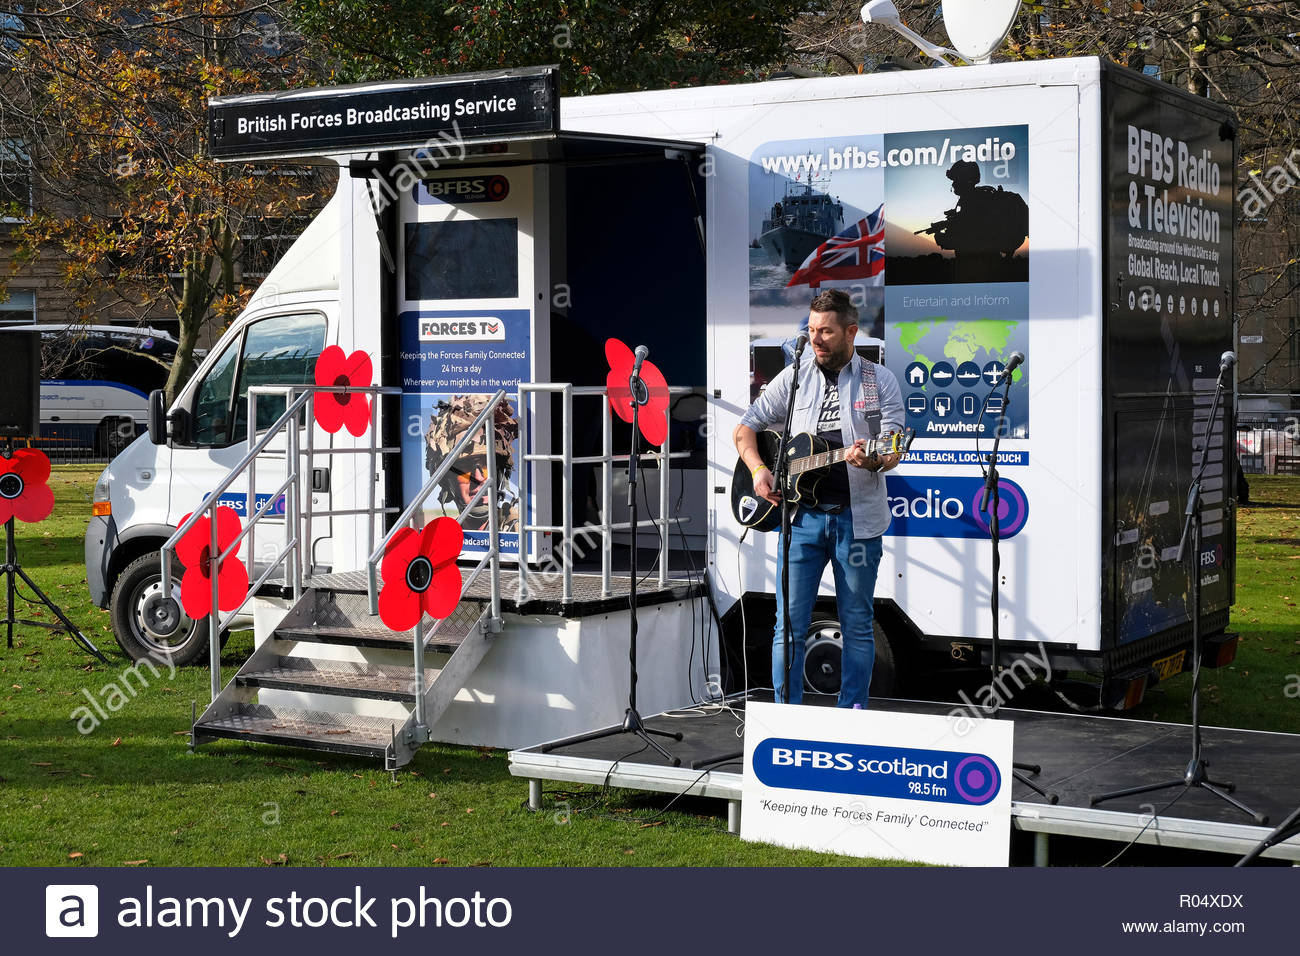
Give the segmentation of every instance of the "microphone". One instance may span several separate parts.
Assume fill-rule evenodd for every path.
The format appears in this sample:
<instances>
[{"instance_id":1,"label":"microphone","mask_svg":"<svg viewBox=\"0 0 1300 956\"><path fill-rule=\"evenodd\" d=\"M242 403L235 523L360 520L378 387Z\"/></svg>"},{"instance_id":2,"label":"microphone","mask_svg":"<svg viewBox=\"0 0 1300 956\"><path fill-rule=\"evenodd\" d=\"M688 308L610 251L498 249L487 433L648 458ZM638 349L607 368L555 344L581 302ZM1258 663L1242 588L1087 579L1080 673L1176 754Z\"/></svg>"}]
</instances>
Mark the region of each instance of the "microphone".
<instances>
[{"instance_id":1,"label":"microphone","mask_svg":"<svg viewBox=\"0 0 1300 956\"><path fill-rule=\"evenodd\" d=\"M999 376L998 381L1000 383L1010 377L1011 373L1023 363L1025 358L1024 354L1019 351L1013 351L1006 365Z\"/></svg>"},{"instance_id":2,"label":"microphone","mask_svg":"<svg viewBox=\"0 0 1300 956\"><path fill-rule=\"evenodd\" d=\"M648 347L644 345L638 345L634 352L635 360L629 379L629 390L633 404L638 406L648 404L649 397L648 388L640 376L642 365L648 356Z\"/></svg>"},{"instance_id":3,"label":"microphone","mask_svg":"<svg viewBox=\"0 0 1300 956\"><path fill-rule=\"evenodd\" d=\"M1222 353L1220 360L1220 369L1217 381L1217 387L1220 389L1226 388L1229 371L1234 367L1237 362L1237 356L1233 351L1229 350Z\"/></svg>"},{"instance_id":4,"label":"microphone","mask_svg":"<svg viewBox=\"0 0 1300 956\"><path fill-rule=\"evenodd\" d=\"M796 339L795 352L797 355L802 353L809 340L809 335L805 332L800 332Z\"/></svg>"}]
</instances>

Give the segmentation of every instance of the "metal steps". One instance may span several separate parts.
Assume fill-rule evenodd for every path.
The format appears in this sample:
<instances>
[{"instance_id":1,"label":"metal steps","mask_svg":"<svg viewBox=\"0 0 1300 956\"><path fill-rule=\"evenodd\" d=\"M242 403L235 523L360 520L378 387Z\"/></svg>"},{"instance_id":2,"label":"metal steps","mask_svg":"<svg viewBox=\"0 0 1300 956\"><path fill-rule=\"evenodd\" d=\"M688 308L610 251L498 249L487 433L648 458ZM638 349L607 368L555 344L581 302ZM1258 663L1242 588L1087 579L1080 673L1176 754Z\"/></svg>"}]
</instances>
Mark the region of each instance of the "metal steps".
<instances>
[{"instance_id":1,"label":"metal steps","mask_svg":"<svg viewBox=\"0 0 1300 956\"><path fill-rule=\"evenodd\" d=\"M344 646L383 648L409 651L413 649L413 636L411 632L380 631L346 627L293 627L277 629L276 636L280 638ZM477 616L466 615L459 620L448 618L447 623L440 627L435 635L426 639L426 649L448 653L452 653L469 633L476 622ZM482 606L477 602L472 602L477 606Z\"/></svg>"},{"instance_id":2,"label":"metal steps","mask_svg":"<svg viewBox=\"0 0 1300 956\"><path fill-rule=\"evenodd\" d=\"M220 738L304 748L382 760L386 769L395 770L406 764L429 737L429 727L440 717L486 653L501 621L491 619L490 603L476 599L463 600L446 619L424 623L422 655L439 655L439 666L415 669L416 631L393 632L369 612L365 595L351 588L309 587L269 638L260 645L192 727L191 749ZM325 697L327 710L303 710L259 699L262 691L308 694ZM367 701L370 708L399 707L398 716L367 716ZM351 655L361 660L338 659Z\"/></svg>"},{"instance_id":3,"label":"metal steps","mask_svg":"<svg viewBox=\"0 0 1300 956\"><path fill-rule=\"evenodd\" d=\"M361 698L400 701L413 704L415 700L415 669L409 666L377 665L314 659L303 657L280 657L271 668L239 673L234 680L239 686L271 688L313 693L333 694ZM440 674L438 669L425 668L425 683L427 687Z\"/></svg>"},{"instance_id":4,"label":"metal steps","mask_svg":"<svg viewBox=\"0 0 1300 956\"><path fill-rule=\"evenodd\" d=\"M400 722L356 715L294 710L254 704L243 704L234 712L226 716L198 722L193 730L199 743L218 738L277 744L315 750L385 759L399 728Z\"/></svg>"}]
</instances>

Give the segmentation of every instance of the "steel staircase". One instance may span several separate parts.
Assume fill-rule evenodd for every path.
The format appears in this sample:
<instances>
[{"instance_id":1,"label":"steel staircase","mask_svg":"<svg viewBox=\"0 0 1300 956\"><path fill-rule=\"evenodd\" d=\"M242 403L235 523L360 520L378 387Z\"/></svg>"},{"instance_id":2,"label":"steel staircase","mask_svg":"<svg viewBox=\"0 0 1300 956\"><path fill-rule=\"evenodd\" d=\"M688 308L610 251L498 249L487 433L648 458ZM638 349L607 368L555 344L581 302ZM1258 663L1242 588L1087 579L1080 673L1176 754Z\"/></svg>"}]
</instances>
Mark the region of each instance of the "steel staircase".
<instances>
[{"instance_id":1,"label":"steel staircase","mask_svg":"<svg viewBox=\"0 0 1300 956\"><path fill-rule=\"evenodd\" d=\"M316 512L317 517L365 514L372 548L363 570L306 577L312 510L303 483L311 479L313 455L355 452L370 456L373 475L377 456L401 451L375 445L316 452L310 426L303 430L299 416L310 422L317 393L345 391L372 395L400 394L400 389L365 386L253 386L248 393L250 423L256 420L259 395L282 395L287 410L264 433L248 435L249 451L161 547L162 595L172 595L171 564L178 543L204 517L210 522L211 611L208 616L212 702L192 724L190 750L219 737L278 744L382 759L386 769L394 771L409 762L490 647L492 635L501 631L500 576L496 455L487 455L487 479L462 510L462 516L483 501L489 512L487 552L473 569L462 570L464 590L486 574L489 598L463 598L445 619L422 618L410 631L393 632L378 617L379 567L390 541L403 527L420 528L420 509L464 449L483 431L483 442L491 448L493 413L506 394L498 390L434 473L377 544L372 529L390 510L376 506L372 481L368 508ZM275 588L294 605L223 689L220 684L220 634L263 586ZM283 545L258 576L239 605L224 614L218 610L218 568L248 539L251 552L253 531L277 500L284 502ZM247 486L247 519L234 541L220 541L215 515L223 494L241 479ZM256 466L259 456L276 454L271 442L283 435L287 477L257 506ZM176 598L165 598L154 617L172 622L180 620ZM286 694L303 694L313 710L280 704ZM370 436L377 434L377 402L371 406ZM298 438L306 430L305 451Z\"/></svg>"},{"instance_id":2,"label":"steel staircase","mask_svg":"<svg viewBox=\"0 0 1300 956\"><path fill-rule=\"evenodd\" d=\"M162 595L174 595L171 566L177 544L202 518L210 519L211 608L208 619L212 702L192 723L191 749L221 738L275 744L376 759L393 772L409 762L487 653L502 627L497 455L486 455L487 478L461 510L462 517L481 503L487 507L487 548L475 567L462 566L464 596L446 619L424 618L410 631L393 632L378 618L379 569L388 544L402 528L419 529L423 505L471 442L492 447L494 415L506 392L496 391L421 489L379 537L377 528L397 509L378 506L372 482L367 507L313 512L310 491L314 456L355 453L369 456L372 475L379 456L401 453L376 441L379 398L401 394L401 389L375 386L250 386L247 422L256 422L258 396L276 396L286 409L266 431L248 435L248 453L180 525L161 550ZM612 463L619 457L612 453L612 421L606 389L525 382L519 386L520 453L519 500L529 501L528 466L562 468L562 523L531 523L524 508L517 534L523 554L530 534L558 534L564 604L573 599L572 473L574 465L597 464L603 468L603 523L590 531L599 532L602 556L599 597L610 598L613 533L631 525L611 520ZM219 637L249 600L266 588L294 604L223 689ZM310 530L313 518L359 515L366 516L369 554L361 570L311 575ZM319 393L367 394L371 400L370 445L316 449L311 426L313 402ZM284 508L277 526L261 531L275 539L275 560L264 563L242 604L224 614L218 610L218 568L245 542L253 554L254 531L280 501ZM529 400L559 393L563 407L563 448L559 454L529 450ZM569 425L573 396L597 400L605 407L602 455L574 458ZM639 522L657 529L660 543L659 586L666 586L670 484L667 462L690 452L660 455L660 517ZM246 494L246 522L233 542L219 541L215 514L224 493ZM258 494L257 461L278 454L286 463L286 478L270 494ZM175 597L160 597L149 618L175 627L181 616ZM528 574L518 572L516 611L529 600Z\"/></svg>"},{"instance_id":3,"label":"steel staircase","mask_svg":"<svg viewBox=\"0 0 1300 956\"><path fill-rule=\"evenodd\" d=\"M429 664L418 681L413 665L387 662L399 652L406 661L412 661L416 631L392 632L370 613L363 574L325 576L318 586L314 580L273 633L254 653L193 725L192 747L220 738L267 743L380 759L387 770L402 768L429 738L429 727L436 722L489 649L494 628L488 600L466 599L422 636ZM339 702L337 709L309 710L258 702L263 689L317 695ZM366 701L390 702L391 716L366 715Z\"/></svg>"}]
</instances>

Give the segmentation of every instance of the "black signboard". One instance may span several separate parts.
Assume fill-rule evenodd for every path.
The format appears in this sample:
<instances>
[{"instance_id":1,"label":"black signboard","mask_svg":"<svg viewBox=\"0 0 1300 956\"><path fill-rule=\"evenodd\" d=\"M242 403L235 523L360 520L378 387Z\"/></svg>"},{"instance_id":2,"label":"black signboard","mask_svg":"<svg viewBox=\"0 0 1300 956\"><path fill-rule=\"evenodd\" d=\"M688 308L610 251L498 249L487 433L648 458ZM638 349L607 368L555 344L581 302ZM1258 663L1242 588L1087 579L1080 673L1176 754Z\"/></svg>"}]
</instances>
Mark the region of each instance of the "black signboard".
<instances>
[{"instance_id":1,"label":"black signboard","mask_svg":"<svg viewBox=\"0 0 1300 956\"><path fill-rule=\"evenodd\" d=\"M387 82L213 99L209 102L208 117L210 153L217 160L299 157L377 149L425 148L444 152L462 143L558 133L559 128L558 67L550 66L461 75L415 81Z\"/></svg>"},{"instance_id":2,"label":"black signboard","mask_svg":"<svg viewBox=\"0 0 1300 956\"><path fill-rule=\"evenodd\" d=\"M1175 391L1190 391L1193 379L1217 372L1220 353L1231 345L1233 270L1234 141L1230 129L1231 115L1222 107L1116 69L1110 72L1107 92L1108 294L1109 383L1113 393L1163 392L1169 378Z\"/></svg>"},{"instance_id":3,"label":"black signboard","mask_svg":"<svg viewBox=\"0 0 1300 956\"><path fill-rule=\"evenodd\" d=\"M1201 611L1220 627L1232 597L1235 547L1231 376L1213 422L1210 413L1222 353L1231 348L1234 301L1234 120L1227 108L1118 68L1108 69L1105 96L1105 184L1108 200L1105 271L1105 401L1108 420L1106 520L1102 530L1112 617L1107 628L1112 647L1159 635L1185 634L1190 617L1191 574L1202 576ZM1200 554L1178 557L1188 487L1203 455L1208 459L1201 486L1204 535ZM1175 658L1167 666L1174 673L1184 662Z\"/></svg>"}]
</instances>

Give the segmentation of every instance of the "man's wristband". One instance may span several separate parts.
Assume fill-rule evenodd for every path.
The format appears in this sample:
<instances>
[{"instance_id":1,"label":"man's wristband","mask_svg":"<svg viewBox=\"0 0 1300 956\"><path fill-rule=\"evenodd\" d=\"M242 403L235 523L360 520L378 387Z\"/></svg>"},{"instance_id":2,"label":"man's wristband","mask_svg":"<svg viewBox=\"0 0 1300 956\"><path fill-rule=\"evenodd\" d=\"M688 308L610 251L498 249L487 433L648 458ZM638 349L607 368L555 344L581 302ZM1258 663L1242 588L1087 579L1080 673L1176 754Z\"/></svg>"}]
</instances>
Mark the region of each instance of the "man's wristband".
<instances>
[{"instance_id":1,"label":"man's wristband","mask_svg":"<svg viewBox=\"0 0 1300 956\"><path fill-rule=\"evenodd\" d=\"M756 478L758 470L762 470L767 468L766 464L759 463L761 464L751 469L751 479Z\"/></svg>"}]
</instances>

